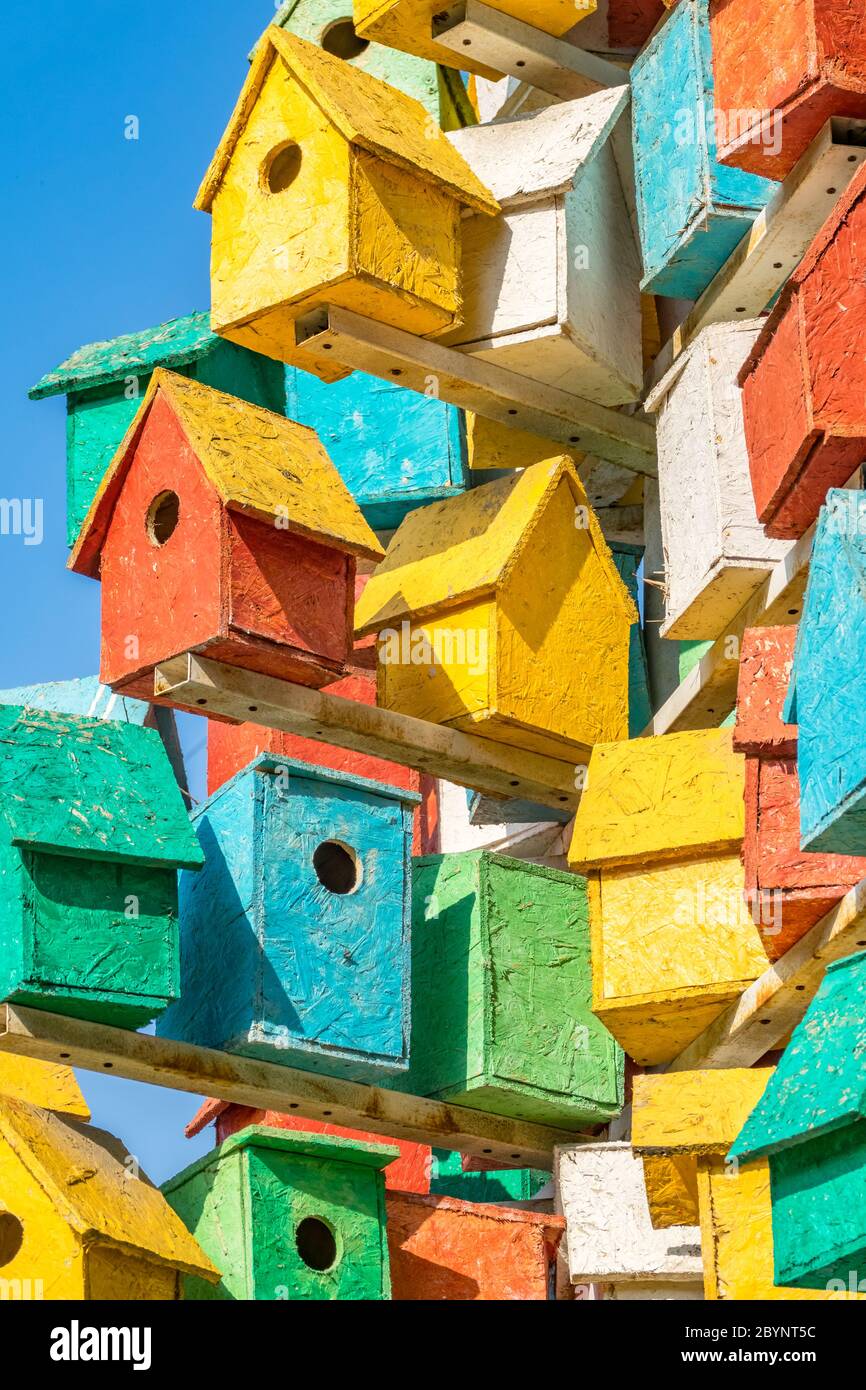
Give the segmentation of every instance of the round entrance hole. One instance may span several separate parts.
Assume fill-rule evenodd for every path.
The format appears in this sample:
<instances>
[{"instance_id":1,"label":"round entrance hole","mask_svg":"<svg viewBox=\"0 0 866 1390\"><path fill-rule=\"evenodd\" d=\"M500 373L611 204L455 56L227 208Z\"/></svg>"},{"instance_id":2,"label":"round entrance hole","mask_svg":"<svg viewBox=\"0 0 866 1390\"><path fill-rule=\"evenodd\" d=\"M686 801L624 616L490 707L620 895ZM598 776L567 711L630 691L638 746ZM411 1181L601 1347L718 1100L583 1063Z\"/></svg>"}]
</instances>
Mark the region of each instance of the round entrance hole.
<instances>
[{"instance_id":1,"label":"round entrance hole","mask_svg":"<svg viewBox=\"0 0 866 1390\"><path fill-rule=\"evenodd\" d=\"M316 848L313 857L313 865L320 883L333 894L344 895L351 893L359 886L361 878L361 869L357 854L350 846L338 841L325 841Z\"/></svg>"},{"instance_id":2,"label":"round entrance hole","mask_svg":"<svg viewBox=\"0 0 866 1390\"><path fill-rule=\"evenodd\" d=\"M7 1265L18 1255L23 1243L24 1228L20 1220L12 1213L8 1211L0 1211L0 1267Z\"/></svg>"},{"instance_id":3,"label":"round entrance hole","mask_svg":"<svg viewBox=\"0 0 866 1390\"><path fill-rule=\"evenodd\" d=\"M333 1231L323 1220L313 1217L307 1217L300 1222L296 1232L296 1246L301 1259L307 1267L315 1271L324 1272L333 1267L337 1258L337 1244Z\"/></svg>"},{"instance_id":4,"label":"round entrance hole","mask_svg":"<svg viewBox=\"0 0 866 1390\"><path fill-rule=\"evenodd\" d=\"M148 537L153 545L161 547L168 541L178 525L180 509L180 499L173 491L166 491L159 494L151 503L147 513L146 526Z\"/></svg>"},{"instance_id":5,"label":"round entrance hole","mask_svg":"<svg viewBox=\"0 0 866 1390\"><path fill-rule=\"evenodd\" d=\"M288 189L297 177L301 169L302 155L300 147L295 142L286 142L272 151L264 162L262 173L263 183L272 194L280 193Z\"/></svg>"},{"instance_id":6,"label":"round entrance hole","mask_svg":"<svg viewBox=\"0 0 866 1390\"><path fill-rule=\"evenodd\" d=\"M352 18L348 16L335 21L326 28L322 36L321 45L325 51L346 61L351 61L362 55L369 46L369 41L358 36Z\"/></svg>"}]
</instances>

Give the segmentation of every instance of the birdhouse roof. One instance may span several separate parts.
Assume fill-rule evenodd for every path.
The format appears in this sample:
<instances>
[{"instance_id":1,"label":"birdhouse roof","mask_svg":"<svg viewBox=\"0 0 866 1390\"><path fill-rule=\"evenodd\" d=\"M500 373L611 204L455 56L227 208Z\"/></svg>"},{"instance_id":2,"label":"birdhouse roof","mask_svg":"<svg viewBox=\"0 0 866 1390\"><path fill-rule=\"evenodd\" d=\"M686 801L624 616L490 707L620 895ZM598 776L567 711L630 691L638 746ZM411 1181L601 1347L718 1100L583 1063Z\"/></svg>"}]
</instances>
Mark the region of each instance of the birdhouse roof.
<instances>
[{"instance_id":1,"label":"birdhouse roof","mask_svg":"<svg viewBox=\"0 0 866 1390\"><path fill-rule=\"evenodd\" d=\"M60 1218L78 1234L84 1244L105 1242L216 1283L220 1275L160 1193L141 1172L136 1172L126 1148L110 1134L70 1117L61 1117L16 1100L0 1099L0 1138L7 1143L50 1200Z\"/></svg>"},{"instance_id":2,"label":"birdhouse roof","mask_svg":"<svg viewBox=\"0 0 866 1390\"><path fill-rule=\"evenodd\" d=\"M400 1157L400 1151L396 1146L385 1143L380 1144L323 1134L278 1129L260 1125L251 1125L226 1139L212 1151L163 1184L162 1191L168 1193L183 1185L194 1176L220 1162L229 1155L250 1148L272 1150L306 1156L324 1161L339 1161L381 1170Z\"/></svg>"},{"instance_id":3,"label":"birdhouse roof","mask_svg":"<svg viewBox=\"0 0 866 1390\"><path fill-rule=\"evenodd\" d=\"M553 194L566 191L577 184L585 168L602 147L628 105L631 91L626 85L604 89L591 95L508 120L451 131L447 137L503 208L549 198Z\"/></svg>"},{"instance_id":4,"label":"birdhouse roof","mask_svg":"<svg viewBox=\"0 0 866 1390\"><path fill-rule=\"evenodd\" d=\"M101 682L96 675L63 681L46 682L0 691L0 705L17 705L141 725L145 723L153 707L145 701L117 694Z\"/></svg>"},{"instance_id":5,"label":"birdhouse roof","mask_svg":"<svg viewBox=\"0 0 866 1390\"><path fill-rule=\"evenodd\" d=\"M16 706L0 706L0 821L13 844L53 854L174 868L198 868L204 860L158 732L137 726Z\"/></svg>"},{"instance_id":6,"label":"birdhouse roof","mask_svg":"<svg viewBox=\"0 0 866 1390\"><path fill-rule=\"evenodd\" d=\"M290 779L314 780L342 790L353 789L364 793L369 796L379 796L413 807L420 804L421 796L416 792L347 772L309 763L270 752L262 752L239 772L221 786L205 801L197 806L192 814L193 820L197 820L218 800L228 793L237 783L248 779L257 773L285 773ZM322 795L327 793L323 788Z\"/></svg>"},{"instance_id":7,"label":"birdhouse roof","mask_svg":"<svg viewBox=\"0 0 866 1390\"><path fill-rule=\"evenodd\" d=\"M63 1065L4 1053L0 1057L0 1097L20 1100L47 1110L62 1112L88 1120L90 1113L72 1069Z\"/></svg>"},{"instance_id":8,"label":"birdhouse roof","mask_svg":"<svg viewBox=\"0 0 866 1390\"><path fill-rule=\"evenodd\" d=\"M733 751L730 728L675 733L612 744L597 744L591 754L586 783L576 815L569 863L580 870L604 867L643 865L740 848L745 832L744 789L744 758Z\"/></svg>"},{"instance_id":9,"label":"birdhouse roof","mask_svg":"<svg viewBox=\"0 0 866 1390\"><path fill-rule=\"evenodd\" d=\"M222 341L211 331L209 312L198 312L140 332L120 336L112 340L95 342L81 347L55 369L44 376L28 393L30 399L41 399L52 395L92 389L135 375L148 375L159 366L174 368L202 358Z\"/></svg>"},{"instance_id":10,"label":"birdhouse roof","mask_svg":"<svg viewBox=\"0 0 866 1390\"><path fill-rule=\"evenodd\" d=\"M772 628L747 629L743 636L740 657L736 717L733 734L733 745L736 751L758 756L762 754L788 758L796 756L798 729L783 721L783 709L792 672L797 628L792 625Z\"/></svg>"},{"instance_id":11,"label":"birdhouse roof","mask_svg":"<svg viewBox=\"0 0 866 1390\"><path fill-rule=\"evenodd\" d=\"M731 1157L744 1161L760 1158L866 1118L866 1039L859 1021L866 1015L866 951L829 964L818 991L784 1051L769 1085L741 1126L730 1150Z\"/></svg>"},{"instance_id":12,"label":"birdhouse roof","mask_svg":"<svg viewBox=\"0 0 866 1390\"><path fill-rule=\"evenodd\" d=\"M635 1076L632 1109L632 1147L641 1155L666 1154L725 1154L752 1109L759 1101L773 1075L772 1068L728 1069Z\"/></svg>"},{"instance_id":13,"label":"birdhouse roof","mask_svg":"<svg viewBox=\"0 0 866 1390\"><path fill-rule=\"evenodd\" d=\"M537 463L522 471L410 513L395 533L384 559L369 580L356 606L356 632L359 636L378 631L405 618L419 619L494 592L501 586L531 540L535 525L560 483L565 479L573 492L576 505L587 507L590 534L596 554L610 575L612 601L620 605L631 623L638 618L570 457L564 456Z\"/></svg>"},{"instance_id":14,"label":"birdhouse roof","mask_svg":"<svg viewBox=\"0 0 866 1390\"><path fill-rule=\"evenodd\" d=\"M197 195L195 206L200 210L209 211L272 63L278 59L347 141L385 160L418 173L451 193L462 205L493 215L499 211L498 203L454 148L421 103L363 71L272 24L266 32L255 51L251 68L228 126Z\"/></svg>"},{"instance_id":15,"label":"birdhouse roof","mask_svg":"<svg viewBox=\"0 0 866 1390\"><path fill-rule=\"evenodd\" d=\"M141 405L101 482L71 553L69 568L98 577L100 553L136 447L158 392L166 397L202 469L224 506L271 523L278 519L287 530L360 557L378 560L384 552L314 430L260 407L160 368L155 371Z\"/></svg>"}]
</instances>

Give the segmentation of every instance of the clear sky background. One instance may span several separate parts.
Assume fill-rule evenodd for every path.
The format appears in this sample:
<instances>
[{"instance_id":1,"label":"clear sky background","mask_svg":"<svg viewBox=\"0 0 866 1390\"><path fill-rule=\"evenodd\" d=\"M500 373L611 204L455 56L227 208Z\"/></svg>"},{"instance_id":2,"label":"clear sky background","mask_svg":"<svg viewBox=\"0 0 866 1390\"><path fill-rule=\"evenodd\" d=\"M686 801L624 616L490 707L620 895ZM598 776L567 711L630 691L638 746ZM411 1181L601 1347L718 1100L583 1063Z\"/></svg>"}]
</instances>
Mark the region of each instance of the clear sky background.
<instances>
[{"instance_id":1,"label":"clear sky background","mask_svg":"<svg viewBox=\"0 0 866 1390\"><path fill-rule=\"evenodd\" d=\"M4 331L0 339L2 407L0 498L42 498L45 530L41 545L25 545L22 536L0 536L0 688L94 674L99 666L99 585L65 570L65 398L29 403L26 390L80 344L138 330L208 306L209 217L192 209L192 200L248 71L246 55L276 9L265 0L149 0L144 4L118 4L116 0L43 0L39 5L4 5L3 127L7 141L2 196ZM212 1145L212 1129L193 1142L183 1138L183 1126L199 1105L196 1097L82 1072L79 1077L96 1123L121 1137L155 1182L166 1179ZM193 794L204 796L204 722L191 715L181 720ZM138 117L139 139L125 139L129 116Z\"/></svg>"}]
</instances>

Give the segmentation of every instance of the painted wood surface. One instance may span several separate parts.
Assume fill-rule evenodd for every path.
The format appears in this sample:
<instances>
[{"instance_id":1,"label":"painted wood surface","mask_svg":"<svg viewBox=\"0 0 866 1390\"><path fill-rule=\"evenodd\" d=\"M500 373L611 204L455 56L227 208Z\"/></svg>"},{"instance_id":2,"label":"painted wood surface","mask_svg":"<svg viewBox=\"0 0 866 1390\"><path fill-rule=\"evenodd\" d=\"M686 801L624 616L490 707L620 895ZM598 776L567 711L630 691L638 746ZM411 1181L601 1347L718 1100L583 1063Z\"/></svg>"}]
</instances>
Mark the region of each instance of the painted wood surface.
<instances>
[{"instance_id":1,"label":"painted wood surface","mask_svg":"<svg viewBox=\"0 0 866 1390\"><path fill-rule=\"evenodd\" d=\"M159 1026L161 1036L354 1079L375 1080L406 1067L408 1054L410 943L410 858L414 793L265 753L194 812L193 820L206 861L200 876L181 876L181 997Z\"/></svg>"},{"instance_id":2,"label":"painted wood surface","mask_svg":"<svg viewBox=\"0 0 866 1390\"><path fill-rule=\"evenodd\" d=\"M502 205L502 216L492 219L479 213L461 222L464 287L463 322L443 340L493 363L603 405L615 406L638 399L642 381L639 259L610 137L628 107L628 89L618 86L529 115L454 132L449 139Z\"/></svg>"},{"instance_id":3,"label":"painted wood surface","mask_svg":"<svg viewBox=\"0 0 866 1390\"><path fill-rule=\"evenodd\" d=\"M719 159L727 165L779 179L787 176L828 119L835 116L866 117L866 17L858 0L775 0L771 6L756 0L710 0L710 23L716 87L716 118L720 126Z\"/></svg>"},{"instance_id":4,"label":"painted wood surface","mask_svg":"<svg viewBox=\"0 0 866 1390\"><path fill-rule=\"evenodd\" d=\"M760 319L742 323L713 325L704 330L681 356L647 399L647 408L658 413L657 432L660 504L665 566L665 621L661 629L662 637L694 640L719 638L786 551L785 542L767 539L756 515L737 374L762 329Z\"/></svg>"},{"instance_id":5,"label":"painted wood surface","mask_svg":"<svg viewBox=\"0 0 866 1390\"><path fill-rule=\"evenodd\" d=\"M63 1113L89 1121L91 1115L73 1071L70 1067L8 1055L0 1055L0 1096L24 1101L41 1109Z\"/></svg>"},{"instance_id":6,"label":"painted wood surface","mask_svg":"<svg viewBox=\"0 0 866 1390\"><path fill-rule=\"evenodd\" d=\"M0 1186L4 1217L4 1234L15 1248L2 1267L9 1288L21 1281L22 1298L129 1301L170 1300L180 1298L180 1279L192 1273L205 1284L218 1280L220 1274L119 1140L73 1116L53 1114L7 1096L0 1103Z\"/></svg>"},{"instance_id":7,"label":"painted wood surface","mask_svg":"<svg viewBox=\"0 0 866 1390\"><path fill-rule=\"evenodd\" d=\"M443 1149L433 1149L429 1189L434 1196L445 1196L467 1202L484 1204L530 1202L550 1185L551 1175L548 1170L515 1168L501 1169L495 1159L466 1155Z\"/></svg>"},{"instance_id":8,"label":"painted wood surface","mask_svg":"<svg viewBox=\"0 0 866 1390\"><path fill-rule=\"evenodd\" d=\"M702 1274L700 1233L696 1225L678 1225L665 1230L655 1230L651 1223L643 1167L628 1143L603 1143L580 1146L557 1146L555 1173L558 1203L567 1220L566 1242L571 1283L598 1283L618 1285L628 1283L657 1284L682 1283L690 1287Z\"/></svg>"},{"instance_id":9,"label":"painted wood surface","mask_svg":"<svg viewBox=\"0 0 866 1390\"><path fill-rule=\"evenodd\" d=\"M735 722L732 739L734 751L756 757L796 758L798 726L784 721L783 711L793 671L797 626L791 625L747 629L742 636Z\"/></svg>"},{"instance_id":10,"label":"painted wood surface","mask_svg":"<svg viewBox=\"0 0 866 1390\"><path fill-rule=\"evenodd\" d=\"M633 132L637 199L644 272L641 287L645 292L691 299L698 299L747 231L775 189L772 182L722 165L717 161L713 108L713 72L707 0L682 0L635 61L631 71Z\"/></svg>"},{"instance_id":11,"label":"painted wood surface","mask_svg":"<svg viewBox=\"0 0 866 1390\"><path fill-rule=\"evenodd\" d=\"M355 609L357 634L379 633L379 704L388 709L497 739L527 750L568 758L580 756L596 742L627 733L629 641L635 611L569 458L535 465L521 473L477 488L462 497L415 512L403 523Z\"/></svg>"},{"instance_id":12,"label":"painted wood surface","mask_svg":"<svg viewBox=\"0 0 866 1390\"><path fill-rule=\"evenodd\" d=\"M644 46L665 13L664 0L598 0L595 12L587 17L573 36L573 42L590 51L619 56L634 57Z\"/></svg>"},{"instance_id":13,"label":"painted wood surface","mask_svg":"<svg viewBox=\"0 0 866 1390\"><path fill-rule=\"evenodd\" d=\"M272 25L261 41L233 115L199 191L195 206L213 216L211 282L213 326L221 335L292 365L295 359L295 318L329 301L421 335L438 334L460 320L461 302L458 222L464 206L496 214L498 207L420 103L314 45ZM328 380L336 377L332 363L312 363ZM318 233L312 242L307 231L315 223Z\"/></svg>"},{"instance_id":14,"label":"painted wood surface","mask_svg":"<svg viewBox=\"0 0 866 1390\"><path fill-rule=\"evenodd\" d=\"M632 625L630 633L628 709L629 738L639 737L652 717L652 706L649 688L649 674L643 627L639 621ZM643 547L614 542L611 545L611 552L619 573L637 610L639 609L639 573L643 555Z\"/></svg>"},{"instance_id":15,"label":"painted wood surface","mask_svg":"<svg viewBox=\"0 0 866 1390\"><path fill-rule=\"evenodd\" d=\"M162 1186L166 1199L221 1270L223 1279L214 1286L194 1277L185 1279L184 1297L191 1300L328 1301L389 1299L390 1287L382 1169L398 1155L394 1148L333 1137L252 1126L233 1136Z\"/></svg>"},{"instance_id":16,"label":"painted wood surface","mask_svg":"<svg viewBox=\"0 0 866 1390\"><path fill-rule=\"evenodd\" d=\"M426 1196L390 1191L386 1193L387 1226L393 1299L397 1301L539 1301L548 1300L552 1267L565 1224L561 1217L477 1204L444 1196Z\"/></svg>"},{"instance_id":17,"label":"painted wood surface","mask_svg":"<svg viewBox=\"0 0 866 1390\"><path fill-rule=\"evenodd\" d=\"M861 168L837 203L777 301L739 375L752 482L758 515L770 536L799 537L816 518L829 488L844 486L863 459L866 423L861 365L854 346L866 326L866 292L862 283L863 245L866 226L866 168Z\"/></svg>"},{"instance_id":18,"label":"painted wood surface","mask_svg":"<svg viewBox=\"0 0 866 1390\"><path fill-rule=\"evenodd\" d=\"M564 873L483 851L415 860L413 876L413 946L412 1035L409 1073L399 1086L435 1098L571 1130L614 1117L623 1103L623 1063L621 1051L601 1024L592 1016L587 908L584 881Z\"/></svg>"}]
</instances>

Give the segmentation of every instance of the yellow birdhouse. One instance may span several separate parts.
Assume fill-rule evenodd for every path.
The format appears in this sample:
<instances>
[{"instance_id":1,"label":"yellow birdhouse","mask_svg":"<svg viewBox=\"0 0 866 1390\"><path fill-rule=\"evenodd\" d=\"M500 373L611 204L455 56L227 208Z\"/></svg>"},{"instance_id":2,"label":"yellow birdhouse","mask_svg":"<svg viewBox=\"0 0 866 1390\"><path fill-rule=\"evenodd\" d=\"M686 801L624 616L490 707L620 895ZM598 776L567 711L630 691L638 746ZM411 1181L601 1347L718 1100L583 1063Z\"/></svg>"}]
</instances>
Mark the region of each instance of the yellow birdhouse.
<instances>
[{"instance_id":1,"label":"yellow birdhouse","mask_svg":"<svg viewBox=\"0 0 866 1390\"><path fill-rule=\"evenodd\" d=\"M61 1116L6 1096L0 1102L0 1285L6 1298L68 1300L176 1300L180 1295L180 1274L193 1274L215 1283L221 1277L159 1192L137 1168L134 1161L117 1139L69 1115Z\"/></svg>"},{"instance_id":2,"label":"yellow birdhouse","mask_svg":"<svg viewBox=\"0 0 866 1390\"><path fill-rule=\"evenodd\" d=\"M635 1077L632 1113L632 1146L644 1161L651 1218L655 1226L678 1224L694 1213L690 1191L696 1187L701 1230L705 1298L715 1300L836 1300L854 1296L847 1293L776 1287L773 1282L773 1246L769 1169L766 1159L743 1167L724 1158L766 1088L773 1069L757 1068L673 1073ZM678 1165L684 1202L678 1209L660 1179L665 1165Z\"/></svg>"},{"instance_id":3,"label":"yellow birdhouse","mask_svg":"<svg viewBox=\"0 0 866 1390\"><path fill-rule=\"evenodd\" d=\"M378 701L382 707L563 759L585 758L594 743L627 737L629 632L637 616L570 458L560 457L411 513L397 530L384 560L369 581L356 607L357 634L378 633Z\"/></svg>"},{"instance_id":4,"label":"yellow birdhouse","mask_svg":"<svg viewBox=\"0 0 866 1390\"><path fill-rule=\"evenodd\" d=\"M739 854L744 834L744 759L733 750L730 729L677 733L594 748L576 818L569 858L571 868L589 877L594 1010L636 1063L649 1066L668 1062L693 1040L768 966L761 932L744 901L744 872Z\"/></svg>"},{"instance_id":5,"label":"yellow birdhouse","mask_svg":"<svg viewBox=\"0 0 866 1390\"><path fill-rule=\"evenodd\" d=\"M58 1111L89 1121L90 1113L73 1071L63 1065L2 1053L0 1057L0 1096L23 1101L46 1110Z\"/></svg>"},{"instance_id":6,"label":"yellow birdhouse","mask_svg":"<svg viewBox=\"0 0 866 1390\"><path fill-rule=\"evenodd\" d=\"M232 117L197 196L195 207L212 214L212 327L220 335L272 358L302 366L332 380L348 373L321 353L318 361L295 351L306 330L297 322L328 303L422 336L436 336L461 322L460 221L463 208L495 215L498 205L420 102L323 50L272 25L261 41Z\"/></svg>"}]
</instances>

